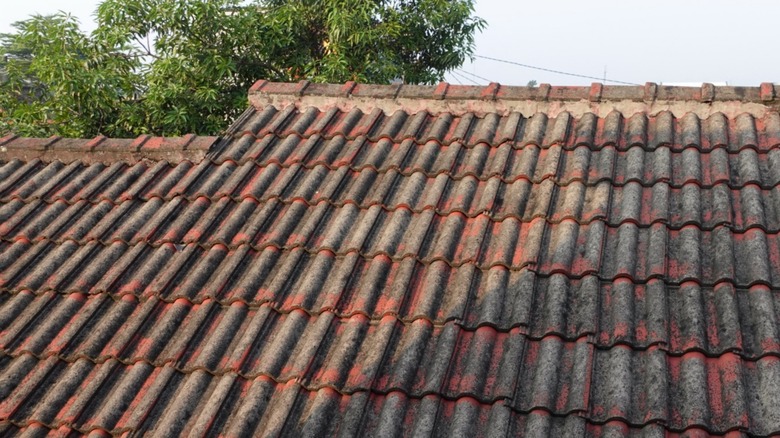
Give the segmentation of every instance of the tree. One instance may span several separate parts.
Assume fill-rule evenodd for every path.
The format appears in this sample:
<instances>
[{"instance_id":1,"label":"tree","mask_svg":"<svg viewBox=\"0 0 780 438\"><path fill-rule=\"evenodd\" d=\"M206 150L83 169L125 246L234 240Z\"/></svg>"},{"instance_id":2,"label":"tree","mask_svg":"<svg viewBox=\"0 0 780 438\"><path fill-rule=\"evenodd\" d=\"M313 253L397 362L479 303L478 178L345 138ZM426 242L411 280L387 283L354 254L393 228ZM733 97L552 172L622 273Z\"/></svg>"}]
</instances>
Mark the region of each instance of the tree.
<instances>
[{"instance_id":1,"label":"tree","mask_svg":"<svg viewBox=\"0 0 780 438\"><path fill-rule=\"evenodd\" d=\"M0 90L0 132L12 131L31 136L42 136L56 134L67 136L79 136L106 133L122 135L132 133L133 113L139 110L132 106L140 76L137 71L140 66L138 58L131 56L132 49L125 46L108 47L102 40L89 38L80 31L74 18L65 14L45 17L40 16L15 24L18 34L1 36L5 52L0 67L3 74Z\"/></svg>"},{"instance_id":2,"label":"tree","mask_svg":"<svg viewBox=\"0 0 780 438\"><path fill-rule=\"evenodd\" d=\"M65 14L45 17L37 16L14 25L18 32L1 37L7 56L0 66L7 76L0 86L0 131L14 131L23 135L62 135L88 137L96 135L131 136L146 133L169 135L187 133L214 134L225 128L246 106L246 92L256 80L338 82L350 80L369 83L387 83L398 78L408 83L435 83L473 54L475 33L484 27L484 21L473 16L473 0L104 0L97 9L97 29L89 36L79 30L76 20Z\"/></svg>"}]
</instances>

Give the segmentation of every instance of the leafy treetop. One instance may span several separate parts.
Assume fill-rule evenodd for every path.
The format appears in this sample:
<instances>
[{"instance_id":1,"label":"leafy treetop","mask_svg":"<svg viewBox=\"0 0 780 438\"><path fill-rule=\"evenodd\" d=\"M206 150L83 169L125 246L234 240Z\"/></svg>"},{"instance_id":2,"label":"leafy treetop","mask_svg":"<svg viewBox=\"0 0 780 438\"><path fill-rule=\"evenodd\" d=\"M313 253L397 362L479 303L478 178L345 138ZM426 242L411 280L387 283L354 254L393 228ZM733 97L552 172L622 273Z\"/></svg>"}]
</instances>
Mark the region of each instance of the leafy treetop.
<instances>
[{"instance_id":1,"label":"leafy treetop","mask_svg":"<svg viewBox=\"0 0 780 438\"><path fill-rule=\"evenodd\" d=\"M21 135L88 137L100 134L117 137L143 134L174 135L186 133L213 134L222 130L246 108L247 89L259 78L277 81L309 80L336 83L351 80L368 83L386 83L399 79L409 83L435 83L473 54L475 33L484 27L484 21L473 16L473 0L104 0L97 9L97 28L90 36L81 31L74 17L61 13L51 16L37 16L15 24L16 33L0 36L5 55L0 64L0 132L13 131Z\"/></svg>"}]
</instances>

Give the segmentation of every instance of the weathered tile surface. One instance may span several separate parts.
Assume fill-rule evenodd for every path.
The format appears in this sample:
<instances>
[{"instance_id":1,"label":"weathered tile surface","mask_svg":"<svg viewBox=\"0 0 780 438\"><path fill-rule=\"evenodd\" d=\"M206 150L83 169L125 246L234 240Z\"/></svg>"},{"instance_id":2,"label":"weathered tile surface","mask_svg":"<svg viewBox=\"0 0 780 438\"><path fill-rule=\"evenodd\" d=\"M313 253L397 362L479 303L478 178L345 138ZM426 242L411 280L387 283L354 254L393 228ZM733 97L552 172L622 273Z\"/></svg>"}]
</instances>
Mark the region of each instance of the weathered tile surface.
<instances>
[{"instance_id":1,"label":"weathered tile surface","mask_svg":"<svg viewBox=\"0 0 780 438\"><path fill-rule=\"evenodd\" d=\"M618 111L574 113L394 111L268 105L248 111L223 138L92 140L2 138L0 157L0 434L40 436L102 432L112 434L267 436L732 436L780 434L780 116L773 109L762 115L658 111L624 114ZM580 91L553 87L549 99L568 99ZM309 85L327 95L333 86ZM620 90L605 86L602 97ZM506 88L498 96L525 91ZM416 90L402 88L398 99Z\"/></svg>"}]
</instances>

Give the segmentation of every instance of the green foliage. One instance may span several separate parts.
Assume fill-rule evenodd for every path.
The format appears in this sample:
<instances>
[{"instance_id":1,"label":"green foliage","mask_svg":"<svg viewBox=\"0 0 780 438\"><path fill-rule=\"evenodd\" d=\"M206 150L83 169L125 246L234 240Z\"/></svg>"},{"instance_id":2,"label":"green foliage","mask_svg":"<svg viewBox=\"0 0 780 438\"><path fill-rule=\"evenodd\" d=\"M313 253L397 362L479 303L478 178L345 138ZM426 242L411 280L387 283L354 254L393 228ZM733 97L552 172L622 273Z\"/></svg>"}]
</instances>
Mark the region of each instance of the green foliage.
<instances>
[{"instance_id":1,"label":"green foliage","mask_svg":"<svg viewBox=\"0 0 780 438\"><path fill-rule=\"evenodd\" d=\"M185 133L215 134L226 127L246 106L247 91L258 78L279 81L309 80L336 83L352 80L368 83L386 83L400 78L408 83L433 83L443 79L445 73L459 66L473 53L475 32L484 27L484 21L473 16L473 0L103 0L97 11L98 27L91 36L81 32L76 21L68 15L38 16L16 24L17 33L0 37L7 57L0 65L0 132L13 131L23 135L58 135L88 137L100 134L112 136L130 136L146 133L173 135Z\"/></svg>"},{"instance_id":2,"label":"green foliage","mask_svg":"<svg viewBox=\"0 0 780 438\"><path fill-rule=\"evenodd\" d=\"M90 38L79 31L76 20L64 14L45 17L39 16L17 24L18 34L1 36L6 54L0 67L5 73L0 89L0 131L14 131L26 135L45 136L55 134L70 136L90 135L102 132L118 136L133 132L133 103L139 78L137 71L140 65L129 47L121 45L108 45L104 41Z\"/></svg>"}]
</instances>

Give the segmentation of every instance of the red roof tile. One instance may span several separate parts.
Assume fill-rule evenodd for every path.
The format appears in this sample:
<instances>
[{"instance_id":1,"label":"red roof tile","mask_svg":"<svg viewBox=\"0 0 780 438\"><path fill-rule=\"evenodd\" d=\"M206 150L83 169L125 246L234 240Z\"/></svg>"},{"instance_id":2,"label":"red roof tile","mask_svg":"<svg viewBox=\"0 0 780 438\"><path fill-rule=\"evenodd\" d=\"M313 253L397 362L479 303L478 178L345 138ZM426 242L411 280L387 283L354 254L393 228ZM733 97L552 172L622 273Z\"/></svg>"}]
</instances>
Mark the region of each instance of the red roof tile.
<instances>
[{"instance_id":1,"label":"red roof tile","mask_svg":"<svg viewBox=\"0 0 780 438\"><path fill-rule=\"evenodd\" d=\"M0 139L0 433L211 435L659 436L762 435L780 433L780 196L780 120L772 84L755 87L549 87L436 87L260 83L249 91L253 105L223 137L108 139Z\"/></svg>"}]
</instances>

